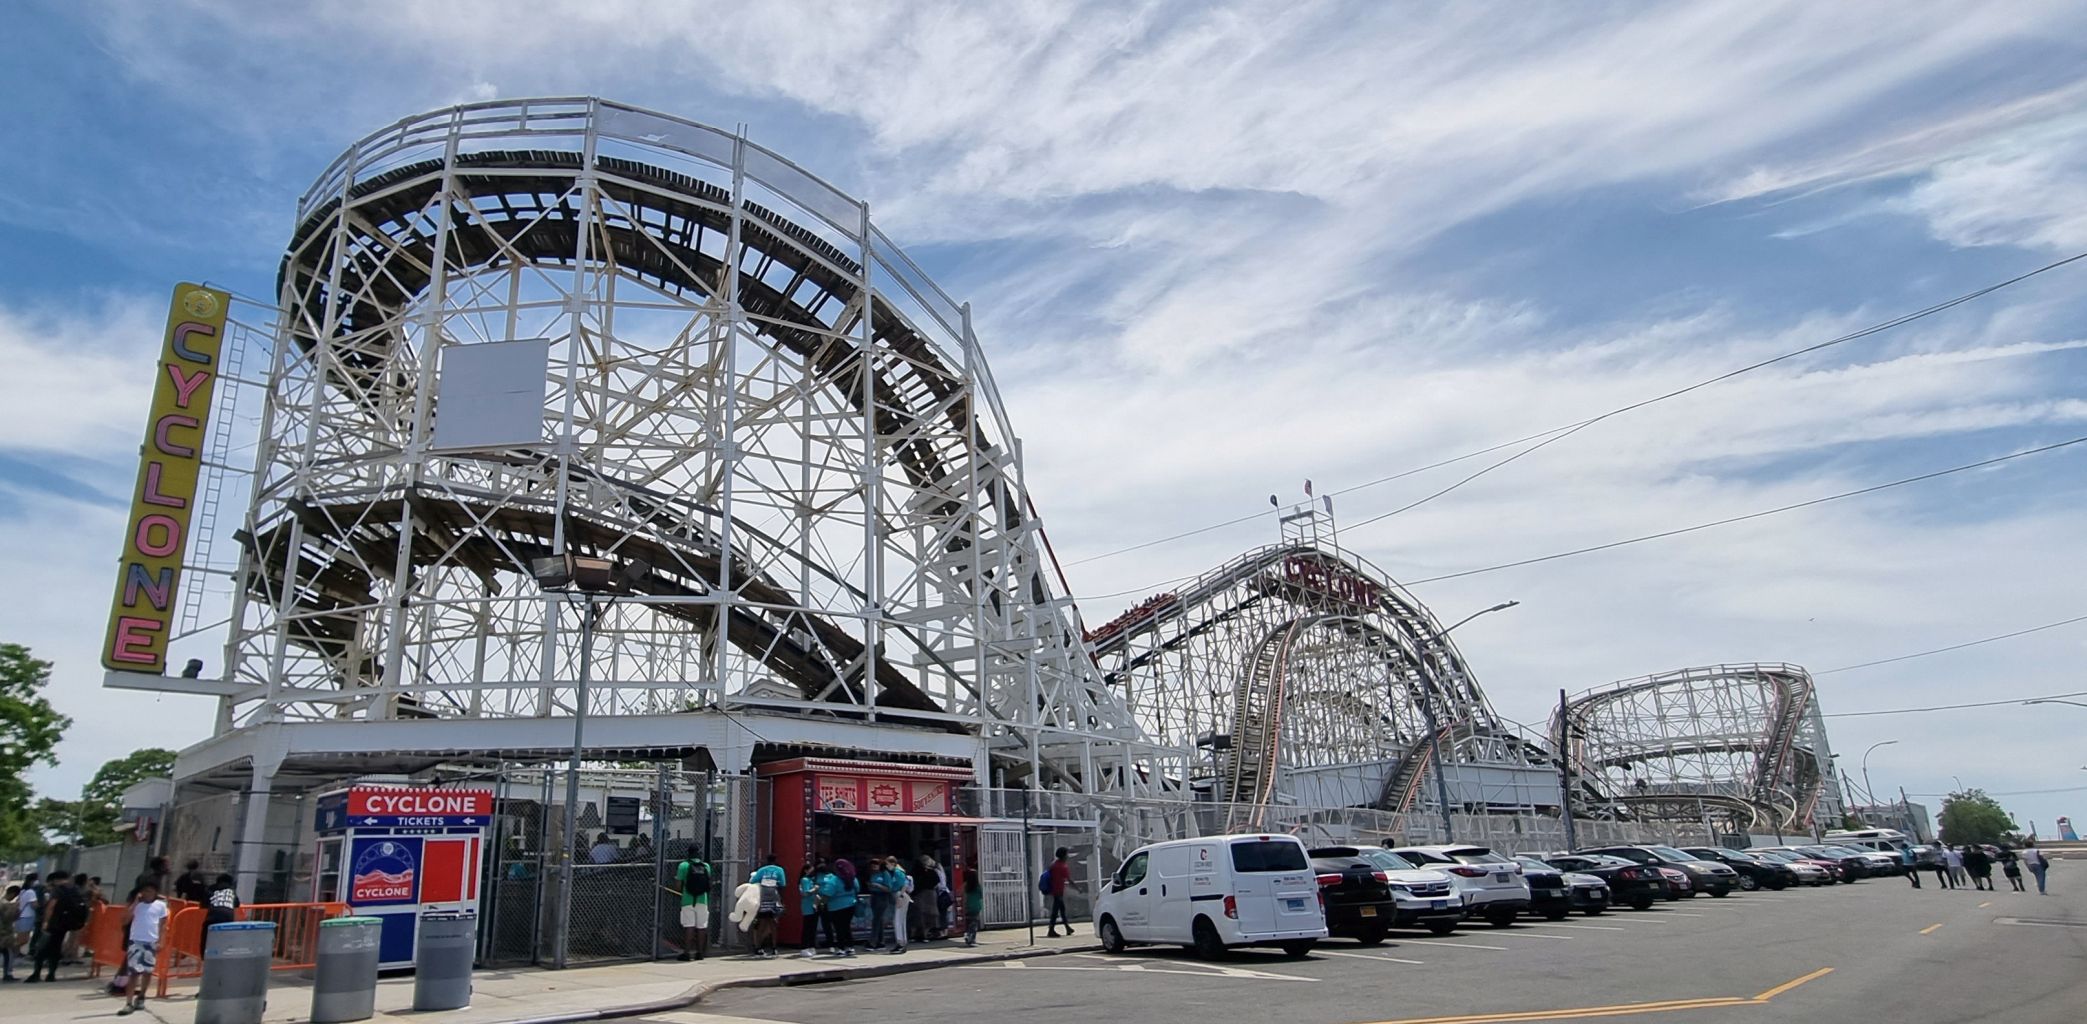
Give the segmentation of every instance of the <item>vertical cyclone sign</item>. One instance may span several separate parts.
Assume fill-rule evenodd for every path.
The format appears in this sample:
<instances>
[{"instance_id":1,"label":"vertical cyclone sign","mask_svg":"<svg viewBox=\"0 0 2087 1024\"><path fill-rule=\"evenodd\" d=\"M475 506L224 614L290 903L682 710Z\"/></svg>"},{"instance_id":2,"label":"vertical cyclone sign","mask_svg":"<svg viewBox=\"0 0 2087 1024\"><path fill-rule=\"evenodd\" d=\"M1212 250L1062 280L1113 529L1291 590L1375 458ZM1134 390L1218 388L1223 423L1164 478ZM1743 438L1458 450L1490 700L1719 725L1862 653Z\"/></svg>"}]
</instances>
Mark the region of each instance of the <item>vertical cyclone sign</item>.
<instances>
[{"instance_id":1,"label":"vertical cyclone sign","mask_svg":"<svg viewBox=\"0 0 2087 1024\"><path fill-rule=\"evenodd\" d=\"M133 499L103 657L106 669L164 674L176 592L201 468L204 436L217 373L229 301L227 292L182 282L174 290Z\"/></svg>"}]
</instances>

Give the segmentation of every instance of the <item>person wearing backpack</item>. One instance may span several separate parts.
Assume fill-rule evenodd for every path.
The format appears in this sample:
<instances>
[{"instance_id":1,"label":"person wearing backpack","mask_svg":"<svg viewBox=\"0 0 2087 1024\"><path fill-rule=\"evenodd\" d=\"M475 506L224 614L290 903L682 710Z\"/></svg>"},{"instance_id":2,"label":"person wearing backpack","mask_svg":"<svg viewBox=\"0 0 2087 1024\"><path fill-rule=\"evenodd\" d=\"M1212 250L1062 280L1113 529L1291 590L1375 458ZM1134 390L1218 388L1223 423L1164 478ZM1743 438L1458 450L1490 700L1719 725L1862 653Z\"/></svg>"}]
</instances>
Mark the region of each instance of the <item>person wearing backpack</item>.
<instances>
[{"instance_id":1,"label":"person wearing backpack","mask_svg":"<svg viewBox=\"0 0 2087 1024\"><path fill-rule=\"evenodd\" d=\"M1072 879L1072 872L1069 860L1070 848L1058 847L1054 854L1054 860L1040 880L1040 891L1050 897L1050 914L1047 924L1047 937L1058 937L1057 925L1060 920L1064 921L1066 936L1073 933L1065 898Z\"/></svg>"},{"instance_id":2,"label":"person wearing backpack","mask_svg":"<svg viewBox=\"0 0 2087 1024\"><path fill-rule=\"evenodd\" d=\"M67 934L86 925L89 906L83 891L74 884L70 873L58 872L53 875L42 917L43 937L26 982L55 981Z\"/></svg>"},{"instance_id":3,"label":"person wearing backpack","mask_svg":"<svg viewBox=\"0 0 2087 1024\"><path fill-rule=\"evenodd\" d=\"M684 935L684 944L678 959L684 962L704 959L707 952L708 932L712 883L709 867L692 848L676 869L676 891L680 898L679 919Z\"/></svg>"}]
</instances>

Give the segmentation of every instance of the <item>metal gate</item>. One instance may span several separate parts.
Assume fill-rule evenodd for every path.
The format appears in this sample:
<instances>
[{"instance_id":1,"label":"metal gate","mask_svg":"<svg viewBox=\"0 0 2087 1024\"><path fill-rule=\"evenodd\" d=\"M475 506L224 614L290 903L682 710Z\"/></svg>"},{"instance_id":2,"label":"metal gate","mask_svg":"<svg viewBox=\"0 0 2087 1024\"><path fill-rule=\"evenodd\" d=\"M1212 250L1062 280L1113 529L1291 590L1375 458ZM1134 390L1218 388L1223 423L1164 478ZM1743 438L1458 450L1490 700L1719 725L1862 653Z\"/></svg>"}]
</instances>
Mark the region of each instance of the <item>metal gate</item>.
<instances>
[{"instance_id":1,"label":"metal gate","mask_svg":"<svg viewBox=\"0 0 2087 1024\"><path fill-rule=\"evenodd\" d=\"M1028 867L1023 832L1020 826L989 823L980 826L978 859L985 899L983 924L987 926L1019 925L1031 920L1035 913L1032 898L1035 892Z\"/></svg>"}]
</instances>

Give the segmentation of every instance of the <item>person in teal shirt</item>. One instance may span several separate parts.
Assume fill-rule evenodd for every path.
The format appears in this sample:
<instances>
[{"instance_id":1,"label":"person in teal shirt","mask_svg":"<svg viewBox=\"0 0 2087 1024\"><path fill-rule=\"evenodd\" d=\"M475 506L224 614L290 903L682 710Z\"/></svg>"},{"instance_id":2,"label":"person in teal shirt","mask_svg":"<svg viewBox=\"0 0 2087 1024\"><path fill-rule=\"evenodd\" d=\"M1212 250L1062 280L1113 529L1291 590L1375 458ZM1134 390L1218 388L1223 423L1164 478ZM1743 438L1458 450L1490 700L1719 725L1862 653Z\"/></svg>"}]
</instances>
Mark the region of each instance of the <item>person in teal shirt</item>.
<instances>
[{"instance_id":1,"label":"person in teal shirt","mask_svg":"<svg viewBox=\"0 0 2087 1024\"><path fill-rule=\"evenodd\" d=\"M893 934L893 944L889 951L895 954L904 952L907 944L908 918L910 907L909 880L897 856L885 859L885 869L879 873L880 884L884 890L892 894L890 926ZM877 929L881 943L881 936L884 923L880 921Z\"/></svg>"},{"instance_id":2,"label":"person in teal shirt","mask_svg":"<svg viewBox=\"0 0 2087 1024\"><path fill-rule=\"evenodd\" d=\"M831 948L840 956L853 958L852 923L859 888L848 874L829 864L823 866L818 875L816 886Z\"/></svg>"},{"instance_id":3,"label":"person in teal shirt","mask_svg":"<svg viewBox=\"0 0 2087 1024\"><path fill-rule=\"evenodd\" d=\"M818 886L820 876L826 871L825 861L820 861L815 865L808 862L802 868L798 885L800 892L800 911L802 918L801 950L799 955L804 958L810 958L816 955L816 951L821 945L830 944L831 936L827 934L822 942L821 934L826 922Z\"/></svg>"}]
</instances>

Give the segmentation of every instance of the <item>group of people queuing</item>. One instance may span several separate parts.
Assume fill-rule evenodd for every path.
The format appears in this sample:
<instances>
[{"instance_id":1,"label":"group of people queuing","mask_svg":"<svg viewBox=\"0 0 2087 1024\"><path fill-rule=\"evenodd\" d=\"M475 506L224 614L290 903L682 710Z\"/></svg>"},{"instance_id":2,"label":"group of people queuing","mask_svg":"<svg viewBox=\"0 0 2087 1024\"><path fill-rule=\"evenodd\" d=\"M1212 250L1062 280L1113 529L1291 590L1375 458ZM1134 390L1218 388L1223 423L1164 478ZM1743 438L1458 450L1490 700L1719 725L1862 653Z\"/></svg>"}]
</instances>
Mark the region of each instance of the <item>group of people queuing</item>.
<instances>
[{"instance_id":1,"label":"group of people queuing","mask_svg":"<svg viewBox=\"0 0 2087 1024\"><path fill-rule=\"evenodd\" d=\"M1996 865L2014 892L2025 892L2023 874L2025 870L2033 877L2039 894L2048 895L2047 877L2051 861L2031 838L2018 850L2009 845L1962 844L1910 847L1900 852L1911 888L1921 888L1920 872L1933 871L1940 889L1968 888L1994 892L1993 871Z\"/></svg>"},{"instance_id":2,"label":"group of people queuing","mask_svg":"<svg viewBox=\"0 0 2087 1024\"><path fill-rule=\"evenodd\" d=\"M853 858L837 857L804 863L796 874L795 886L802 923L799 956L857 956L858 918L866 910L869 918L866 948L901 955L911 943L954 938L954 913L961 900L963 941L974 947L984 906L983 884L978 872L958 866L947 871L930 855L920 855L909 862L898 855L872 856L860 867ZM779 927L783 916L785 893L794 887L789 874L771 853L748 878L748 890L739 898L748 917L744 921L757 957L778 957ZM688 935L691 944L702 941L699 934Z\"/></svg>"},{"instance_id":3,"label":"group of people queuing","mask_svg":"<svg viewBox=\"0 0 2087 1024\"><path fill-rule=\"evenodd\" d=\"M118 1015L128 1015L143 1007L148 982L156 969L158 951L168 917L174 910L165 896L205 909L204 926L235 921L240 904L233 879L229 874L207 875L197 861L189 861L183 874L173 877L167 857L154 857L132 885L120 907L112 908L98 876L59 870L46 875L32 873L0 894L0 921L11 925L0 946L0 982L55 983L60 966L79 964L83 952L102 953L82 948L83 937L94 915L120 909L123 946L111 990L126 997ZM30 963L28 977L18 979L13 968L17 959Z\"/></svg>"}]
</instances>

